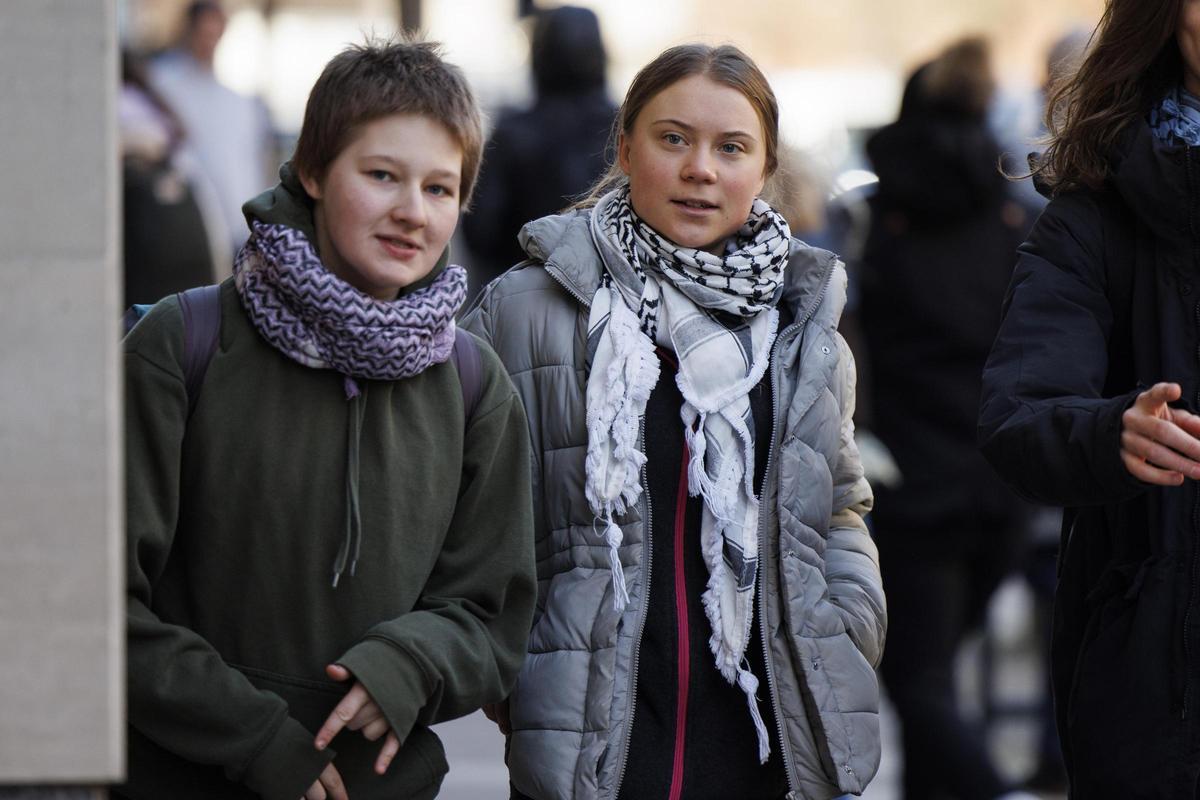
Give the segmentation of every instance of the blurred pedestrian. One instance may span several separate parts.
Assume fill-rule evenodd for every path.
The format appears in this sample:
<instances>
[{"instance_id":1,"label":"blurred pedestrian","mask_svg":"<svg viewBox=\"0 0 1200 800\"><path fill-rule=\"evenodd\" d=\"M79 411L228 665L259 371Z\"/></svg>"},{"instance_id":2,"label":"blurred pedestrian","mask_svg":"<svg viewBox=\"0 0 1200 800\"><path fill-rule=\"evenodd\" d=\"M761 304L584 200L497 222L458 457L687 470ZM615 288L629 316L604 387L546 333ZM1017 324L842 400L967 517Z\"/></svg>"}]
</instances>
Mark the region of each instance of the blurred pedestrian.
<instances>
[{"instance_id":1,"label":"blurred pedestrian","mask_svg":"<svg viewBox=\"0 0 1200 800\"><path fill-rule=\"evenodd\" d=\"M124 306L152 303L167 295L194 286L212 283L217 276L214 248L225 247L224 222L213 203L213 193L188 146L184 125L157 92L146 82L141 62L129 51L121 53L121 87L118 95L117 110L122 176Z\"/></svg>"},{"instance_id":2,"label":"blurred pedestrian","mask_svg":"<svg viewBox=\"0 0 1200 800\"><path fill-rule=\"evenodd\" d=\"M607 58L597 17L591 10L568 5L537 12L531 46L531 61L537 101L529 109L503 111L490 136L472 210L463 220L464 235L473 255L473 285L478 289L525 256L516 236L526 222L562 210L587 191L602 174L607 164L606 148L616 110L606 91Z\"/></svg>"},{"instance_id":3,"label":"blurred pedestrian","mask_svg":"<svg viewBox=\"0 0 1200 800\"><path fill-rule=\"evenodd\" d=\"M1008 795L1015 788L992 765L982 725L965 717L957 701L954 662L963 639L983 626L989 598L1024 555L1026 513L976 449L975 432L982 369L1000 320L1000 308L1017 245L1023 240L1030 219L998 168L1000 151L985 122L995 85L986 41L973 37L955 42L909 77L897 121L871 137L866 148L880 183L870 200L871 222L861 264L862 323L871 369L871 430L891 452L901 473L898 487L876 486L876 507L872 515L892 623L881 673L900 720L903 737L903 797L913 800L941 797L986 800Z\"/></svg>"},{"instance_id":4,"label":"blurred pedestrian","mask_svg":"<svg viewBox=\"0 0 1200 800\"><path fill-rule=\"evenodd\" d=\"M1066 507L1053 633L1053 671L1057 720L1073 798L1191 798L1200 796L1200 683L1198 679L1200 576L1200 447L1197 274L1200 241L1196 213L1200 197L1196 160L1200 139L1200 1L1110 0L1080 69L1052 98L1049 147L1038 163L1036 177L1053 197L1020 252L1000 331L986 367L979 430L984 453L1013 486L1033 499Z\"/></svg>"},{"instance_id":5,"label":"blurred pedestrian","mask_svg":"<svg viewBox=\"0 0 1200 800\"><path fill-rule=\"evenodd\" d=\"M270 120L262 103L233 91L219 82L214 71L215 52L225 30L227 19L221 4L215 0L193 0L185 11L183 28L178 45L149 64L149 77L152 84L180 118L201 166L214 188L230 239L219 256L227 265L248 234L240 208L245 200L269 186L273 153Z\"/></svg>"},{"instance_id":6,"label":"blurred pedestrian","mask_svg":"<svg viewBox=\"0 0 1200 800\"><path fill-rule=\"evenodd\" d=\"M482 142L478 111L463 76L426 43L398 42L347 48L328 64L311 92L294 160L283 166L280 185L245 204L252 234L219 293L220 333L198 399L184 374L198 317L185 320L176 297L159 302L124 339L127 419L128 782L116 795L131 798L396 800L435 797L447 767L440 742L428 727L506 696L523 655L535 598L527 424L511 382L489 347L455 328L454 317L466 295L465 269L447 264L447 245L471 191Z\"/></svg>"},{"instance_id":7,"label":"blurred pedestrian","mask_svg":"<svg viewBox=\"0 0 1200 800\"><path fill-rule=\"evenodd\" d=\"M508 737L508 764L515 798L605 797L640 798L824 798L862 792L877 770L880 753L876 665L886 626L876 551L862 520L872 502L853 441L854 363L835 326L845 299L845 273L834 255L793 239L785 221L759 196L778 163L778 106L758 66L733 46L683 45L662 53L636 75L620 113L615 164L578 208L526 224L521 236L529 261L491 285L467 322L494 344L522 394L532 431L540 595L528 656L508 704L492 710Z\"/></svg>"}]
</instances>

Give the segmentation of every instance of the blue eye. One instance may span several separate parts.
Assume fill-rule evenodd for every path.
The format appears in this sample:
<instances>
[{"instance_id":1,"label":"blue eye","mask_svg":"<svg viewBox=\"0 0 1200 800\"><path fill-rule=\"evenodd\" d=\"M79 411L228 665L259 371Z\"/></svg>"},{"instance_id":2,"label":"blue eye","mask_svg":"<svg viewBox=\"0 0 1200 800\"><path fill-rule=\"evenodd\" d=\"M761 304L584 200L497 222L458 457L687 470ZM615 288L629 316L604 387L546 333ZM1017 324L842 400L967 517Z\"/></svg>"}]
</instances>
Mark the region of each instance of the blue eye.
<instances>
[{"instance_id":1,"label":"blue eye","mask_svg":"<svg viewBox=\"0 0 1200 800\"><path fill-rule=\"evenodd\" d=\"M452 191L448 186L437 184L428 187L427 190L428 191L436 196L445 196L447 197L452 196Z\"/></svg>"},{"instance_id":2,"label":"blue eye","mask_svg":"<svg viewBox=\"0 0 1200 800\"><path fill-rule=\"evenodd\" d=\"M667 143L673 145L683 144L684 140L683 137L676 133L668 133L663 135L663 140Z\"/></svg>"},{"instance_id":3,"label":"blue eye","mask_svg":"<svg viewBox=\"0 0 1200 800\"><path fill-rule=\"evenodd\" d=\"M720 152L727 154L736 154L742 152L744 148L739 143L730 142L720 145Z\"/></svg>"},{"instance_id":4,"label":"blue eye","mask_svg":"<svg viewBox=\"0 0 1200 800\"><path fill-rule=\"evenodd\" d=\"M392 177L390 173L384 170L377 169L367 170L367 175L373 179L379 181L388 181L392 179Z\"/></svg>"}]
</instances>

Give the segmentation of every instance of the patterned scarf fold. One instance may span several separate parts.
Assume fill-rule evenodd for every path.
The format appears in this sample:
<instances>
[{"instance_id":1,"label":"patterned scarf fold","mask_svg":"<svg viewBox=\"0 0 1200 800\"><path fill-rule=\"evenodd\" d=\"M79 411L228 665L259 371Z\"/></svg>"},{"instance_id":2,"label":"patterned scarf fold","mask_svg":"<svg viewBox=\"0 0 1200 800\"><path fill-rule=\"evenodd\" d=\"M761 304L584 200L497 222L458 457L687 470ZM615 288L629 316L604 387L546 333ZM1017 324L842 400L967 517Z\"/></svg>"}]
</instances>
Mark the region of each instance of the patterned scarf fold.
<instances>
[{"instance_id":1,"label":"patterned scarf fold","mask_svg":"<svg viewBox=\"0 0 1200 800\"><path fill-rule=\"evenodd\" d=\"M365 294L326 269L306 235L291 227L254 221L249 239L234 261L235 283L252 322L266 340L294 361L309 367L334 369L350 379L396 380L418 374L431 365L448 360L455 340L454 316L466 298L467 272L460 266L449 265L430 285L393 301L382 301ZM347 382L348 393L357 392L352 380Z\"/></svg>"},{"instance_id":2,"label":"patterned scarf fold","mask_svg":"<svg viewBox=\"0 0 1200 800\"><path fill-rule=\"evenodd\" d=\"M1163 98L1159 105L1150 111L1149 122L1151 129L1157 138L1169 144L1180 144L1190 146L1200 146L1200 98L1190 93L1181 87L1176 87Z\"/></svg>"},{"instance_id":3,"label":"patterned scarf fold","mask_svg":"<svg viewBox=\"0 0 1200 800\"><path fill-rule=\"evenodd\" d=\"M591 509L603 526L609 550L616 608L624 608L628 597L618 551L623 535L615 521L641 494L640 472L646 458L637 441L646 404L660 374L654 346L662 345L675 352L679 363L677 382L684 400L680 413L690 456L688 471L689 495L702 497L701 548L709 574L703 604L712 629L709 644L721 675L744 691L758 735L759 759L765 763L770 751L769 737L755 699L759 683L744 654L750 637L758 562L758 500L754 493L754 424L748 394L764 375L779 322L775 304L781 292L790 249L790 232L785 221L766 203L756 199L749 220L733 235L723 257L673 244L649 227L633 212L626 187L602 197L591 214L592 237L604 258L606 272L592 301L588 327L589 373L587 388L588 443L585 491Z\"/></svg>"}]
</instances>

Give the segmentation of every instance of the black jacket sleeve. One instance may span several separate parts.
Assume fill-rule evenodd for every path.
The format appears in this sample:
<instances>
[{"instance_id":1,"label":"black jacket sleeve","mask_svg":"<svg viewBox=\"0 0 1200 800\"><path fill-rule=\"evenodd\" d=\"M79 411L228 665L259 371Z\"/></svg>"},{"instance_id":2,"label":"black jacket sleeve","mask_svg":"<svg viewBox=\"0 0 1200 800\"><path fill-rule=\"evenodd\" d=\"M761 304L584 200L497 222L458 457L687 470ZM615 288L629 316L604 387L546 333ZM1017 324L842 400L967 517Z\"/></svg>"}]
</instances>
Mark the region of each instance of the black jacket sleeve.
<instances>
[{"instance_id":1,"label":"black jacket sleeve","mask_svg":"<svg viewBox=\"0 0 1200 800\"><path fill-rule=\"evenodd\" d=\"M1018 253L1018 259L1005 302L1003 320L984 370L978 435L985 457L1016 492L1029 499L1055 505L1076 506L1110 503L1133 497L1145 487L1125 470L1119 454L1122 413L1136 398L1137 388L1115 396L1104 396L1114 315L1107 292L1105 226L1095 195L1082 192L1057 197L1046 209Z\"/></svg>"}]
</instances>

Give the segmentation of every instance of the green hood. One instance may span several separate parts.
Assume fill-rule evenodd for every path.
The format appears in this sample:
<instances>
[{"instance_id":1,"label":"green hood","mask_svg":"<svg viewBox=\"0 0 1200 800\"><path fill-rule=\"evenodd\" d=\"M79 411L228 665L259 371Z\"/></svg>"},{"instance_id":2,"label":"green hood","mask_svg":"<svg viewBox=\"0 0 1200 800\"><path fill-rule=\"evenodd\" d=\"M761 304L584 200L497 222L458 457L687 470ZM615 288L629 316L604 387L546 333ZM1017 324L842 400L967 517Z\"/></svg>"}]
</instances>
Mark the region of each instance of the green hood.
<instances>
[{"instance_id":1,"label":"green hood","mask_svg":"<svg viewBox=\"0 0 1200 800\"><path fill-rule=\"evenodd\" d=\"M285 225L302 232L319 252L313 214L313 201L306 193L290 161L281 166L279 172L280 182L274 187L262 193L243 204L242 209L248 225L256 221L264 223ZM450 249L448 245L430 273L422 279L402 289L398 296L403 296L430 285L449 263Z\"/></svg>"}]
</instances>

